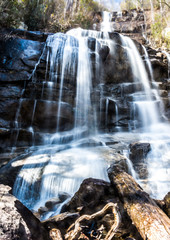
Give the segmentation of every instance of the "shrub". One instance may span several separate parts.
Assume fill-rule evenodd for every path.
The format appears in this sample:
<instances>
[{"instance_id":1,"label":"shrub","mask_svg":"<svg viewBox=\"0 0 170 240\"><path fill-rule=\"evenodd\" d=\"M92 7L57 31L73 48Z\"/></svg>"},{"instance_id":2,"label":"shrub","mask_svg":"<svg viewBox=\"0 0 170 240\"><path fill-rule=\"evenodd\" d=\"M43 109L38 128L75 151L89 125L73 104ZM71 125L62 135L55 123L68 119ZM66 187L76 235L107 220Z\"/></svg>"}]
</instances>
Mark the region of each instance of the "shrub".
<instances>
[{"instance_id":1,"label":"shrub","mask_svg":"<svg viewBox=\"0 0 170 240\"><path fill-rule=\"evenodd\" d=\"M0 3L0 26L5 28L14 27L18 27L20 25L20 21L22 21L22 11L20 11L22 7L22 5L16 0L1 0Z\"/></svg>"}]
</instances>

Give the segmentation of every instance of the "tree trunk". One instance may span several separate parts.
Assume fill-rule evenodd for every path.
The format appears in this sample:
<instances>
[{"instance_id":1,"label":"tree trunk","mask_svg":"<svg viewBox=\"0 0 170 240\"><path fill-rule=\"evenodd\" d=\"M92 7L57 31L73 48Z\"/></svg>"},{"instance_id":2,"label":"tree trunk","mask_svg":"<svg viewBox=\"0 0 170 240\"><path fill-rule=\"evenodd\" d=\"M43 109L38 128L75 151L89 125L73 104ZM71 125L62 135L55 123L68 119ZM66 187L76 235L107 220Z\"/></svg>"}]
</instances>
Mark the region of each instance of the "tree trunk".
<instances>
[{"instance_id":1,"label":"tree trunk","mask_svg":"<svg viewBox=\"0 0 170 240\"><path fill-rule=\"evenodd\" d=\"M153 199L151 199L147 193L143 191L143 190L130 175L123 171L117 166L113 166L108 169L108 174L112 184L117 191L120 197L124 204L124 207L127 211L127 213L138 230L141 236L145 240L170 240L170 220L166 214L159 208Z\"/></svg>"}]
</instances>

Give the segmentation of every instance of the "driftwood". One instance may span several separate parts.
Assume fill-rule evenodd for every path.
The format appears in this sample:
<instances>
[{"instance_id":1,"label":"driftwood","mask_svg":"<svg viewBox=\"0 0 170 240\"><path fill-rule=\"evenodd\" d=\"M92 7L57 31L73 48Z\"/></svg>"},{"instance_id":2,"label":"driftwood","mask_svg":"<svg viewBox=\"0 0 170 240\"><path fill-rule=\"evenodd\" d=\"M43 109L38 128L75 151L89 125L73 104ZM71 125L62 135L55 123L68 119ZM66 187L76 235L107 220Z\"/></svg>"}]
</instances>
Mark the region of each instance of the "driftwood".
<instances>
[{"instance_id":1,"label":"driftwood","mask_svg":"<svg viewBox=\"0 0 170 240\"><path fill-rule=\"evenodd\" d=\"M118 228L120 221L120 217L118 212L116 208L117 208L117 205L111 202L107 204L103 207L103 209L91 215L83 215L76 220L76 222L69 227L67 234L65 234L65 239L67 240L71 240L78 239L81 234L82 230L81 223L84 219L85 220L89 221L94 219L103 215L110 209L111 209L114 216L114 221L112 226L107 234L104 239L107 240L111 240L115 234L116 229ZM96 238L99 239L100 239L100 237ZM102 229L101 230L102 232Z\"/></svg>"},{"instance_id":2,"label":"driftwood","mask_svg":"<svg viewBox=\"0 0 170 240\"><path fill-rule=\"evenodd\" d=\"M50 230L49 234L52 240L63 240L61 233L59 229L54 228Z\"/></svg>"},{"instance_id":3,"label":"driftwood","mask_svg":"<svg viewBox=\"0 0 170 240\"><path fill-rule=\"evenodd\" d=\"M166 214L159 208L153 199L151 199L147 193L143 191L143 190L130 175L123 171L117 166L113 166L108 169L108 174L112 184L117 191L121 200L123 201L124 207L127 211L127 213L138 230L141 236L145 240L170 240L170 220Z\"/></svg>"}]
</instances>

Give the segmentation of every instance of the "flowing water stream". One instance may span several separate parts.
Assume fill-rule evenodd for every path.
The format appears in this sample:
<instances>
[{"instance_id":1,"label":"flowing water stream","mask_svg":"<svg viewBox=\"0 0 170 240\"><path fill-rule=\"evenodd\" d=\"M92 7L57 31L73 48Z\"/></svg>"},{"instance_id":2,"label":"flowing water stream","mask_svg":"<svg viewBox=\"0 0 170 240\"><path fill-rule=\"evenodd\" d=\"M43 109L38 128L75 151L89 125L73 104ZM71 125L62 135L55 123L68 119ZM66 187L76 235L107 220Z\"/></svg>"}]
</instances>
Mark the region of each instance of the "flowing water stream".
<instances>
[{"instance_id":1,"label":"flowing water stream","mask_svg":"<svg viewBox=\"0 0 170 240\"><path fill-rule=\"evenodd\" d=\"M52 99L53 89L54 83L59 87L58 108L56 117L57 121L56 133L44 136L44 146L40 147L29 157L25 161L24 165L19 173L14 186L14 195L22 201L28 208L36 210L48 200L52 198L57 197L60 192L66 192L71 196L77 191L83 179L90 177L98 178L108 180L106 170L108 166L108 162L105 155L101 149L107 150L106 142L107 136L99 134L96 104L92 99L92 92L94 92L93 75L99 78L100 60L98 53L99 46L107 45L110 50L110 54L114 54L115 42L109 38L108 28L105 33L78 29L71 30L66 34L57 33L48 37L46 45L47 49L47 57L46 78L44 84L49 83L49 98ZM142 90L132 94L131 109L133 117L138 118L140 125L133 127L135 134L139 132L138 140L151 143L152 150L147 157L149 174L148 181L153 191L153 196L162 198L168 191L169 169L167 168L170 155L169 147L170 141L169 126L163 123L160 114L160 100L156 90L152 90L150 81L141 57L134 43L130 38L120 35L122 46L128 57L132 72L134 83L141 85ZM62 109L62 105L64 100L63 91L65 86L69 81L71 75L75 80L76 89L75 93L74 126L71 131L60 132ZM116 127L118 134L120 140L123 133L122 128L118 127L119 115L119 104L118 100L109 96L105 100L106 107L104 124L108 124L109 104L114 106ZM92 39L95 44L95 75L93 71L90 58L89 39ZM101 107L104 94L102 84L100 84L100 97L99 102ZM130 166L132 175L136 177L130 160L126 163ZM129 133L126 132L124 136L128 136L132 130L132 126L129 126ZM35 99L32 118L34 118L36 103ZM152 71L150 62L147 63L152 77ZM50 99L45 110L49 111L50 106ZM108 151L107 158L111 158L112 153ZM110 20L108 19L103 21L103 26ZM89 143L95 147L89 148ZM127 150L124 155L128 157Z\"/></svg>"}]
</instances>

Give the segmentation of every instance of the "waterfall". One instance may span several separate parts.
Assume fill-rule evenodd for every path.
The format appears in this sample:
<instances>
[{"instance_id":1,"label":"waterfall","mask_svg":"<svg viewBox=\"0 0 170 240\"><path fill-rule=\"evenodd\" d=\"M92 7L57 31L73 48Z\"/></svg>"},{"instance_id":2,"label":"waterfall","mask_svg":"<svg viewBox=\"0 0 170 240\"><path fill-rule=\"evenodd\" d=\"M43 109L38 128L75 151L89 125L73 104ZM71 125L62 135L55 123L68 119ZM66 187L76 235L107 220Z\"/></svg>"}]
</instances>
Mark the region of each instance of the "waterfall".
<instances>
[{"instance_id":1,"label":"waterfall","mask_svg":"<svg viewBox=\"0 0 170 240\"><path fill-rule=\"evenodd\" d=\"M126 108L128 103L131 107L131 116L133 116L129 122L129 132L132 128L131 121L135 122L135 131L141 132L141 141L147 140L152 146L152 150L148 156L149 181L154 191L158 185L162 187L156 177L157 170L161 164L161 171L164 175L164 181L168 179L169 169L166 174L164 167L169 158L169 137L166 129L161 123L159 111L159 100L156 92L152 90L148 75L141 57L134 43L130 38L120 35L118 36L121 40L118 45L124 52L130 63L130 68L132 71L133 82L126 85L135 84L141 86L141 90L131 94L131 100L127 103L125 99L120 103L110 88L108 97L104 90L104 83L100 81L102 77L102 70L103 64L100 58L99 51L104 46L109 47L109 55L113 57L116 52L115 48L116 42L109 38L108 30L105 27L102 32L83 30L79 28L71 30L65 34L59 33L49 36L46 43L47 56L46 57L46 72L41 95L43 98L44 92L44 86L48 84L48 99L44 100L46 106L45 111L49 111L52 107L53 99L53 86L57 92L56 130L54 134L48 133L44 139L44 146L38 148L31 156L27 158L18 176L14 185L14 195L18 198L29 208L37 211L40 206L44 206L47 200L58 196L61 191L73 195L78 189L83 179L91 177L107 180L106 171L107 165L106 156L102 152L106 144L100 140L98 126L100 125L99 121L104 117L103 121L106 126L111 118L112 124L115 119L115 129L120 132L123 129L118 127L119 115L121 114L120 105L126 103L122 107ZM73 127L69 130L61 131L62 108L64 100L64 88L69 96L68 86L71 82L75 87L74 108L73 110L74 114ZM153 82L153 77L151 65L144 48L146 62ZM37 102L35 99L34 103L31 124L32 126L37 106ZM160 137L160 132L164 133L163 138L167 138L167 144L163 147L163 141ZM136 176L131 162L128 159L128 164L134 177ZM102 146L102 150L99 148L88 148L92 140L92 146ZM161 148L168 154L162 158L158 159L162 154ZM106 13L107 18L103 21L104 25L108 24L110 19ZM95 100L99 102L99 113L97 116L97 109ZM159 138L161 142L154 144L154 138ZM89 47L89 41L92 41L94 47ZM94 84L98 85L98 92L95 89ZM101 110L102 108L106 109L102 115ZM158 189L162 195L166 190L161 192L159 186ZM115 106L110 110L109 105ZM93 70L91 57L93 57L93 66ZM136 124L137 120L141 124ZM107 153L106 155L110 155L113 153ZM122 93L121 100L124 96ZM100 97L96 97L97 93Z\"/></svg>"},{"instance_id":2,"label":"waterfall","mask_svg":"<svg viewBox=\"0 0 170 240\"><path fill-rule=\"evenodd\" d=\"M47 45L47 56L46 60L47 64L46 71L46 80L50 86L51 92L49 89L49 99L52 99L52 86L56 83L59 89L56 133L51 136L44 139L46 143L46 147L40 147L32 156L27 159L16 180L14 187L14 195L18 197L27 207L36 210L41 206L49 199L57 196L60 191L65 191L71 195L77 191L83 179L90 177L98 178L107 180L108 178L106 174L106 164L101 154L89 149L79 147L82 143L80 140L86 136L95 135L97 130L96 124L95 107L92 103L91 99L92 85L92 72L90 63L88 43L88 35L93 35L95 32L89 34L81 29L70 30L67 34L59 33L48 37L46 47ZM76 89L75 106L74 127L71 132L60 133L60 123L61 109L63 98L63 91L65 84L70 77L70 74L75 81ZM52 101L46 99L46 111L50 111ZM71 139L71 143L61 145L63 138ZM33 111L35 111L36 105L36 101L34 104ZM48 145L53 142L55 145ZM33 113L33 119L35 113ZM43 96L43 91L41 95ZM85 143L89 140L87 139Z\"/></svg>"},{"instance_id":3,"label":"waterfall","mask_svg":"<svg viewBox=\"0 0 170 240\"><path fill-rule=\"evenodd\" d=\"M111 13L106 11L104 11L103 13L102 11L103 22L102 20L101 27L101 31L106 32L111 32L112 31L111 24Z\"/></svg>"},{"instance_id":4,"label":"waterfall","mask_svg":"<svg viewBox=\"0 0 170 240\"><path fill-rule=\"evenodd\" d=\"M87 37L82 37L82 31L83 30L80 29L76 30L72 30L67 33L69 35L77 36L77 38L79 42L78 61L77 78L76 101L75 114L75 131L81 127L88 130L88 132L90 128L94 130L96 123L95 125L94 121L90 121L90 112L91 112L93 108L92 106L90 94L92 90L92 80L91 71L90 60L88 52L88 41Z\"/></svg>"},{"instance_id":5,"label":"waterfall","mask_svg":"<svg viewBox=\"0 0 170 240\"><path fill-rule=\"evenodd\" d=\"M128 57L131 64L132 71L134 80L137 83L142 84L143 88L143 91L133 95L134 103L139 112L140 117L142 121L142 125L144 128L148 128L148 126L159 123L159 115L157 111L157 106L156 108L157 101L154 100L155 96L151 89L147 73L144 64L136 47L132 40L130 38L123 36L121 36L122 42L122 44L127 51Z\"/></svg>"}]
</instances>

